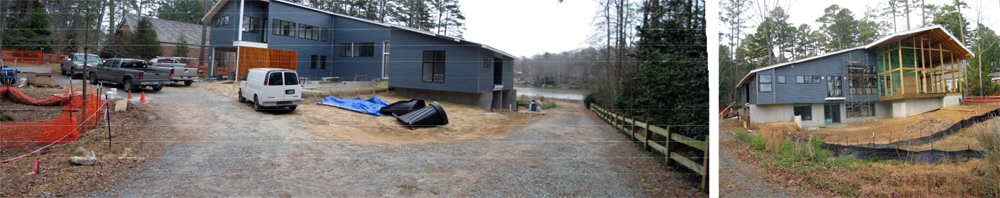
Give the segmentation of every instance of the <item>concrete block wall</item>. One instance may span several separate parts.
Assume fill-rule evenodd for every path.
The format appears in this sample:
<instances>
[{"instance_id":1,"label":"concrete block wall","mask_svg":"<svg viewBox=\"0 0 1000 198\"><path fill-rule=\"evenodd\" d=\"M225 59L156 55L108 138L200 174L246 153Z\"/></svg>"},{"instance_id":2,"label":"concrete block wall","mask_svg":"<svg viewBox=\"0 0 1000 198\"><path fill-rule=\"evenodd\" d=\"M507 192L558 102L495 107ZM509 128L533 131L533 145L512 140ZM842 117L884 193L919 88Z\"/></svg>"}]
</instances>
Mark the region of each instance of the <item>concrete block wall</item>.
<instances>
[{"instance_id":1,"label":"concrete block wall","mask_svg":"<svg viewBox=\"0 0 1000 198\"><path fill-rule=\"evenodd\" d=\"M892 116L895 118L908 116L917 113L933 109L942 107L943 103L941 98L918 98L914 99L904 99L896 100L892 101Z\"/></svg>"}]
</instances>

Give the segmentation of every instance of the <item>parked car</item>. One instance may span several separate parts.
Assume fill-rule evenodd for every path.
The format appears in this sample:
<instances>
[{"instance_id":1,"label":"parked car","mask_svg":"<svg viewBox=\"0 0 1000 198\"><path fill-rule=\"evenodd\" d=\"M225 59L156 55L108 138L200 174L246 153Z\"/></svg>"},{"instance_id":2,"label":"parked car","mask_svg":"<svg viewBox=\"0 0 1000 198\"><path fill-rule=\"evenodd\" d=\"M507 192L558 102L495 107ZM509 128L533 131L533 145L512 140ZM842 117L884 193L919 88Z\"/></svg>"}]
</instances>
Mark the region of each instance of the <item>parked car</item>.
<instances>
[{"instance_id":1,"label":"parked car","mask_svg":"<svg viewBox=\"0 0 1000 198\"><path fill-rule=\"evenodd\" d=\"M91 83L95 84L100 81L122 84L124 91L133 91L140 87L152 87L153 91L158 91L162 90L163 86L170 83L170 77L172 74L168 71L163 71L149 68L146 61L135 59L112 58L97 66L90 67L90 76L94 79Z\"/></svg>"},{"instance_id":2,"label":"parked car","mask_svg":"<svg viewBox=\"0 0 1000 198\"><path fill-rule=\"evenodd\" d=\"M148 62L153 69L157 69L165 71L171 71L173 75L170 77L171 82L176 82L183 81L185 86L190 86L194 79L198 78L197 67L188 67L187 64L181 63L173 59L167 58L154 58Z\"/></svg>"},{"instance_id":3,"label":"parked car","mask_svg":"<svg viewBox=\"0 0 1000 198\"><path fill-rule=\"evenodd\" d=\"M102 59L98 55L94 54L73 53L68 56L63 58L60 66L62 75L72 75L70 76L82 75L84 71L84 59L86 59L86 65L91 66L102 65Z\"/></svg>"},{"instance_id":4,"label":"parked car","mask_svg":"<svg viewBox=\"0 0 1000 198\"><path fill-rule=\"evenodd\" d=\"M302 103L301 96L302 86L299 81L298 75L294 70L271 68L255 68L249 70L240 83L240 88L238 94L239 102L251 101L254 105L254 110L259 111L264 107L286 107L290 110L296 109L297 105Z\"/></svg>"}]
</instances>

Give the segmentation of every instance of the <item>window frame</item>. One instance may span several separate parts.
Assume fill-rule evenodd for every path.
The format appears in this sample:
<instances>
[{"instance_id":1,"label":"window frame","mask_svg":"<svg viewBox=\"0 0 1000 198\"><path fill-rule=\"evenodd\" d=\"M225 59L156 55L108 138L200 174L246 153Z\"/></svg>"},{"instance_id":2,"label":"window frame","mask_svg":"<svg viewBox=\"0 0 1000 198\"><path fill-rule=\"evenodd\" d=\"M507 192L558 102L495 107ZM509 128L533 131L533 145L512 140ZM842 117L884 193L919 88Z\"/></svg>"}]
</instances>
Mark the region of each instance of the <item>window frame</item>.
<instances>
[{"instance_id":1,"label":"window frame","mask_svg":"<svg viewBox=\"0 0 1000 198\"><path fill-rule=\"evenodd\" d=\"M260 18L256 17L248 16L244 16L243 19L243 23L240 28L242 33L243 32L259 34L261 33L260 26Z\"/></svg>"},{"instance_id":2,"label":"window frame","mask_svg":"<svg viewBox=\"0 0 1000 198\"><path fill-rule=\"evenodd\" d=\"M812 119L812 104L794 104L793 107L793 115L799 115L802 121L811 121Z\"/></svg>"},{"instance_id":3,"label":"window frame","mask_svg":"<svg viewBox=\"0 0 1000 198\"><path fill-rule=\"evenodd\" d=\"M778 75L776 79L776 83L779 84L786 84L786 82L785 75Z\"/></svg>"},{"instance_id":4,"label":"window frame","mask_svg":"<svg viewBox=\"0 0 1000 198\"><path fill-rule=\"evenodd\" d=\"M758 91L760 92L773 92L773 83L772 74L760 74L758 77L759 88ZM765 86L763 85L767 85L767 90L765 91ZM766 83L765 80L765 75L766 77Z\"/></svg>"},{"instance_id":5,"label":"window frame","mask_svg":"<svg viewBox=\"0 0 1000 198\"><path fill-rule=\"evenodd\" d=\"M216 19L216 23L215 27L229 26L229 15L224 15L226 16L221 16Z\"/></svg>"},{"instance_id":6,"label":"window frame","mask_svg":"<svg viewBox=\"0 0 1000 198\"><path fill-rule=\"evenodd\" d=\"M422 71L421 81L425 82L444 83L446 75L446 51L442 50L427 50L422 53L421 71ZM430 64L430 79L429 81L424 77L428 76L427 69L426 70L427 64ZM440 79L436 79L437 72L440 66ZM427 60L428 53L431 53L431 60Z\"/></svg>"},{"instance_id":7,"label":"window frame","mask_svg":"<svg viewBox=\"0 0 1000 198\"><path fill-rule=\"evenodd\" d=\"M325 56L320 56L320 69L323 70L327 69L327 56L323 55Z\"/></svg>"},{"instance_id":8,"label":"window frame","mask_svg":"<svg viewBox=\"0 0 1000 198\"><path fill-rule=\"evenodd\" d=\"M827 90L827 97L844 97L843 90L842 76L827 76L827 80L826 84Z\"/></svg>"},{"instance_id":9,"label":"window frame","mask_svg":"<svg viewBox=\"0 0 1000 198\"><path fill-rule=\"evenodd\" d=\"M318 63L317 65L318 59L318 55L311 55L310 69L316 70L318 67Z\"/></svg>"}]
</instances>

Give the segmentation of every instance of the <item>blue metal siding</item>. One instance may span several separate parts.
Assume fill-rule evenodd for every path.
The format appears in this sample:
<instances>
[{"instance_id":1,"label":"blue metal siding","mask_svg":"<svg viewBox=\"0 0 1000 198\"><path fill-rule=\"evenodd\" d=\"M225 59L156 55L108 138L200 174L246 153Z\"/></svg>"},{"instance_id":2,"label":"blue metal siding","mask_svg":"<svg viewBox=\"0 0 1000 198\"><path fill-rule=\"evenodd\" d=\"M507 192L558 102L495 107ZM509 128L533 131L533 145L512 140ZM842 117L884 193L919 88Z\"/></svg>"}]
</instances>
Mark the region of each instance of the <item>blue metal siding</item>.
<instances>
[{"instance_id":1,"label":"blue metal siding","mask_svg":"<svg viewBox=\"0 0 1000 198\"><path fill-rule=\"evenodd\" d=\"M333 76L338 76L342 79L352 80L355 75L366 75L370 78L382 78L382 71L383 51L384 49L383 42L390 39L390 28L383 26L342 17L336 17L335 27L332 34L337 35L330 44L334 47L332 60L334 67ZM339 57L339 45L342 43L374 43L374 53L372 57ZM390 43L390 61L395 61L402 60L394 53L401 52L400 43L393 40ZM446 56L452 55L448 53Z\"/></svg>"},{"instance_id":2,"label":"blue metal siding","mask_svg":"<svg viewBox=\"0 0 1000 198\"><path fill-rule=\"evenodd\" d=\"M478 63L479 73L477 81L478 82L479 92L483 92L492 91L494 86L493 77L494 70L493 67L493 62L495 57L495 53L486 49L480 47L480 54L478 58ZM484 67L483 62L484 57L488 57L490 67L488 68Z\"/></svg>"},{"instance_id":3,"label":"blue metal siding","mask_svg":"<svg viewBox=\"0 0 1000 198\"><path fill-rule=\"evenodd\" d=\"M828 76L838 76L847 77L844 68L845 55L850 52L852 57L856 59L868 53L868 63L874 65L874 55L864 49L859 49L804 62L788 66L780 67L759 72L757 76L764 74L772 74L772 82L774 82L774 88L772 93L760 92L756 92L757 98L756 104L808 103L825 103L827 95L827 84ZM798 75L805 76L813 76L818 75L823 77L821 84L796 84L796 77ZM849 84L847 80L843 80L843 89L844 97L851 98L849 91ZM776 84L777 75L785 75L786 84ZM878 94L869 95L869 100L874 101L878 101Z\"/></svg>"},{"instance_id":4,"label":"blue metal siding","mask_svg":"<svg viewBox=\"0 0 1000 198\"><path fill-rule=\"evenodd\" d=\"M505 64L503 70L503 90L508 90L513 89L513 85L514 83L513 79L514 75L513 69L514 65L514 58L512 57L504 57Z\"/></svg>"},{"instance_id":5,"label":"blue metal siding","mask_svg":"<svg viewBox=\"0 0 1000 198\"><path fill-rule=\"evenodd\" d=\"M438 38L405 30L393 29L392 33L392 60L390 64L389 75L391 79L388 86L395 87L474 93L482 92L478 88L480 71L482 67L482 55L480 51L481 45ZM446 54L445 78L444 83L432 82L422 82L422 52L432 50L443 50Z\"/></svg>"},{"instance_id":6,"label":"blue metal siding","mask_svg":"<svg viewBox=\"0 0 1000 198\"><path fill-rule=\"evenodd\" d=\"M330 62L336 53L333 42L329 42L334 38L332 31L328 32L330 39L326 42L319 40L313 40L298 37L297 28L298 24L304 24L332 30L334 26L334 16L324 13L314 11L293 6L282 3L272 3L269 7L268 28L264 31L268 34L268 48L273 49L297 51L297 71L300 76L312 79L331 76L336 66ZM272 19L278 19L296 23L296 34L292 37L272 34ZM317 69L311 69L311 55L323 56L327 56L327 69L321 69L321 64L317 62ZM344 76L339 76L343 79L347 78Z\"/></svg>"},{"instance_id":7,"label":"blue metal siding","mask_svg":"<svg viewBox=\"0 0 1000 198\"><path fill-rule=\"evenodd\" d=\"M268 6L268 2L256 1L246 1L244 7L244 16L256 17L263 23L265 18L268 18L267 14ZM245 41L258 42L262 42L262 35L259 33L252 33L239 31L243 34L242 40ZM231 16L232 24L236 24L235 28L239 28L243 25L239 24L239 18L232 18ZM234 16L239 16L238 4L236 4L236 13ZM264 29L262 29L260 33L265 33Z\"/></svg>"},{"instance_id":8,"label":"blue metal siding","mask_svg":"<svg viewBox=\"0 0 1000 198\"><path fill-rule=\"evenodd\" d=\"M213 47L227 46L231 46L236 39L236 32L239 28L238 19L238 1L230 1L224 5L211 20L211 36L208 44ZM219 17L229 16L229 24L225 26L217 26L217 21Z\"/></svg>"}]
</instances>

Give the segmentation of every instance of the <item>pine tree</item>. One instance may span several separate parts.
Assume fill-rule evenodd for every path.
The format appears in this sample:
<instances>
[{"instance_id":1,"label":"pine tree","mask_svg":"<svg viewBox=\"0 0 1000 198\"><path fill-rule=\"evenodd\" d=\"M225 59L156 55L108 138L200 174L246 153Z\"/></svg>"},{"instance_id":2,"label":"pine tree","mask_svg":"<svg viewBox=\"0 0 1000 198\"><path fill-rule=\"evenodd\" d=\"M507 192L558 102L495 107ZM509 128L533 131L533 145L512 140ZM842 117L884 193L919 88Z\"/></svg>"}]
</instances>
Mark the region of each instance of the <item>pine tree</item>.
<instances>
[{"instance_id":1,"label":"pine tree","mask_svg":"<svg viewBox=\"0 0 1000 198\"><path fill-rule=\"evenodd\" d=\"M178 43L176 46L172 56L179 57L187 57L189 50L188 44L184 35L181 35L179 39Z\"/></svg>"},{"instance_id":2,"label":"pine tree","mask_svg":"<svg viewBox=\"0 0 1000 198\"><path fill-rule=\"evenodd\" d=\"M130 40L127 48L130 49L125 52L128 56L145 59L150 59L162 55L162 50L155 31L153 28L151 23L147 17L142 17L138 22L135 33Z\"/></svg>"}]
</instances>

